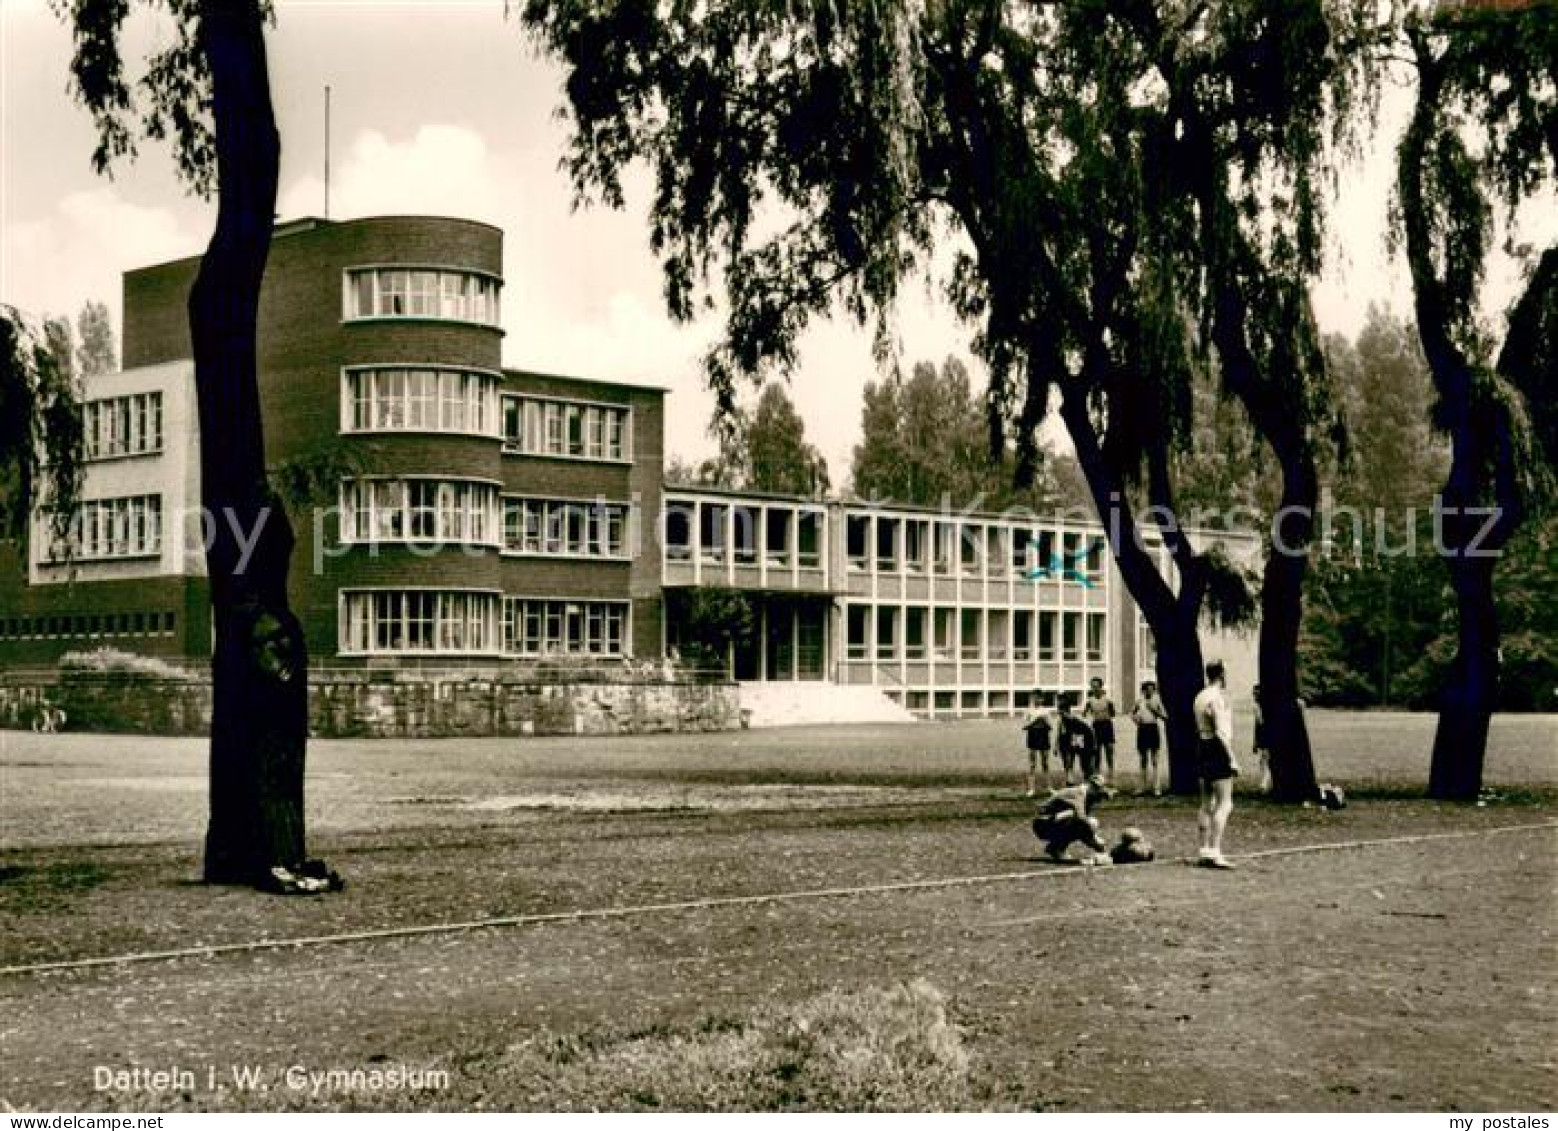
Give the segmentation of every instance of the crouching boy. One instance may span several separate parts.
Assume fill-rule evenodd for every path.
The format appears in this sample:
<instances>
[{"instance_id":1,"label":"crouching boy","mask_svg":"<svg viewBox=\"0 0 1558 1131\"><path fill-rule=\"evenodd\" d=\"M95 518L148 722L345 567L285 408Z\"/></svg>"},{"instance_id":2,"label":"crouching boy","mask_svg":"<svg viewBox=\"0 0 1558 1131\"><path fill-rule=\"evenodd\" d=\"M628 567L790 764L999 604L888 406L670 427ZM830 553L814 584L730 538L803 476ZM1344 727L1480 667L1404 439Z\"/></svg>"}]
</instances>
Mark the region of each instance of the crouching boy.
<instances>
[{"instance_id":1,"label":"crouching boy","mask_svg":"<svg viewBox=\"0 0 1558 1131\"><path fill-rule=\"evenodd\" d=\"M1040 805L1038 817L1032 823L1033 833L1044 843L1046 855L1057 862L1063 859L1068 848L1074 843L1081 843L1095 855L1106 852L1106 846L1100 834L1099 823L1092 813L1099 803L1112 795L1099 775L1093 775L1081 784L1053 791Z\"/></svg>"}]
</instances>

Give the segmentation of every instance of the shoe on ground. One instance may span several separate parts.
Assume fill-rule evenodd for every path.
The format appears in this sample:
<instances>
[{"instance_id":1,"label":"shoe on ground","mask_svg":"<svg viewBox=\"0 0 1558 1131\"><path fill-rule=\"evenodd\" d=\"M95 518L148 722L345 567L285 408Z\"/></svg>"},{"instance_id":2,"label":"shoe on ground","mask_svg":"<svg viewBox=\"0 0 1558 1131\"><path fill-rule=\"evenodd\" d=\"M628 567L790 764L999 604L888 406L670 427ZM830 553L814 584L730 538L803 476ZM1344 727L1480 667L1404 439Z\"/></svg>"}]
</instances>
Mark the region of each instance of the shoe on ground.
<instances>
[{"instance_id":1,"label":"shoe on ground","mask_svg":"<svg viewBox=\"0 0 1558 1131\"><path fill-rule=\"evenodd\" d=\"M1218 870L1235 870L1235 865L1225 857L1218 855L1201 855L1198 860L1198 866Z\"/></svg>"}]
</instances>

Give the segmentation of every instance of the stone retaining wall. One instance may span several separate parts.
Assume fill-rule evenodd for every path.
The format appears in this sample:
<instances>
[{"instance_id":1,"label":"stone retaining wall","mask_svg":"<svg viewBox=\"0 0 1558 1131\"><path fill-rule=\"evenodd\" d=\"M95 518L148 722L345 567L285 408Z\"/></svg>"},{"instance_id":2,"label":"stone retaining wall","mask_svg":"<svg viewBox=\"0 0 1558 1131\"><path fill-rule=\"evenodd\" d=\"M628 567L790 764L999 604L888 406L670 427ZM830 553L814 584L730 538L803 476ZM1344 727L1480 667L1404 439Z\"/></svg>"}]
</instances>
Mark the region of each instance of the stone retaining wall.
<instances>
[{"instance_id":1,"label":"stone retaining wall","mask_svg":"<svg viewBox=\"0 0 1558 1131\"><path fill-rule=\"evenodd\" d=\"M633 678L583 682L555 682L490 674L428 676L423 672L323 673L310 680L310 732L317 737L417 737L618 734L731 730L741 725L738 691L734 684ZM200 735L208 733L212 693L208 679L168 680L136 675L62 672L48 677L0 678L0 728L31 728L44 701L65 711L67 731Z\"/></svg>"}]
</instances>

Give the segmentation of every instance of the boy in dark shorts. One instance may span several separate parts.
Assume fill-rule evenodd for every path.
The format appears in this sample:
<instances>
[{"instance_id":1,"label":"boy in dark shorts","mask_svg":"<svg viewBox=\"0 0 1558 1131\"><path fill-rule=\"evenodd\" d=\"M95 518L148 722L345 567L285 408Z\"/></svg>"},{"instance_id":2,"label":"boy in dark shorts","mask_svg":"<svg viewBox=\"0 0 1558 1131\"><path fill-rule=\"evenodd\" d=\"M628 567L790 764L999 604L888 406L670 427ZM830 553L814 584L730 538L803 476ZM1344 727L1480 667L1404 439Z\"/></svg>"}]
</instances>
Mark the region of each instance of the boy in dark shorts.
<instances>
[{"instance_id":1,"label":"boy in dark shorts","mask_svg":"<svg viewBox=\"0 0 1558 1131\"><path fill-rule=\"evenodd\" d=\"M1198 772L1201 782L1201 803L1198 813L1198 826L1200 834L1199 865L1217 869L1231 869L1235 866L1223 856L1222 837L1233 806L1232 786L1239 771L1232 752L1232 714L1226 696L1226 679L1224 666L1219 660L1206 664L1207 685L1194 700L1194 712L1198 736Z\"/></svg>"},{"instance_id":2,"label":"boy in dark shorts","mask_svg":"<svg viewBox=\"0 0 1558 1131\"><path fill-rule=\"evenodd\" d=\"M1094 728L1071 712L1074 705L1073 693L1065 693L1060 697L1057 730L1057 739L1066 782L1069 786L1074 780L1073 771L1078 772L1082 780L1092 777L1098 771L1098 756Z\"/></svg>"},{"instance_id":3,"label":"boy in dark shorts","mask_svg":"<svg viewBox=\"0 0 1558 1131\"><path fill-rule=\"evenodd\" d=\"M1038 790L1038 775L1041 765L1046 786L1051 782L1050 758L1053 744L1054 722L1051 709L1053 695L1035 689L1032 701L1032 713L1023 727L1028 764L1027 793L1028 797L1036 797Z\"/></svg>"},{"instance_id":4,"label":"boy in dark shorts","mask_svg":"<svg viewBox=\"0 0 1558 1131\"><path fill-rule=\"evenodd\" d=\"M1113 780L1115 739L1114 722L1116 707L1104 688L1103 679L1094 676L1090 681L1090 687L1084 707L1084 716L1092 727L1101 768L1108 780Z\"/></svg>"},{"instance_id":5,"label":"boy in dark shorts","mask_svg":"<svg viewBox=\"0 0 1558 1131\"><path fill-rule=\"evenodd\" d=\"M1161 723L1166 719L1166 711L1153 681L1145 681L1141 685L1140 694L1130 716L1136 725L1137 747L1140 765L1140 792L1144 794L1150 790L1153 796L1161 796L1159 764L1162 741Z\"/></svg>"},{"instance_id":6,"label":"boy in dark shorts","mask_svg":"<svg viewBox=\"0 0 1558 1131\"><path fill-rule=\"evenodd\" d=\"M1091 815L1098 803L1112 795L1100 777L1094 775L1081 784L1056 790L1040 805L1038 815L1032 824L1034 835L1044 843L1046 853L1052 861L1061 862L1071 844L1080 843L1090 849L1093 860L1108 850L1099 832L1099 821Z\"/></svg>"}]
</instances>

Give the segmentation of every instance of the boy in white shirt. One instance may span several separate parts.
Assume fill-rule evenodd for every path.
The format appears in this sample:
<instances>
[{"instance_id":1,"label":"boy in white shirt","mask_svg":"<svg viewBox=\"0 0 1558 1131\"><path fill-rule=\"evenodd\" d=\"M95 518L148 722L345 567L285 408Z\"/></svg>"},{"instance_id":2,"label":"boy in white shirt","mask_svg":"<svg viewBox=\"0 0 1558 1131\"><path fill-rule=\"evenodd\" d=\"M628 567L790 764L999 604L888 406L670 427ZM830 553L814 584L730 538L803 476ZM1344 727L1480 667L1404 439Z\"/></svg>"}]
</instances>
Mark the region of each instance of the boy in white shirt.
<instances>
[{"instance_id":1,"label":"boy in white shirt","mask_svg":"<svg viewBox=\"0 0 1558 1131\"><path fill-rule=\"evenodd\" d=\"M1198 813L1198 825L1200 834L1199 865L1216 869L1231 869L1235 866L1223 856L1222 839L1233 805L1233 780L1239 772L1232 751L1232 713L1226 697L1226 677L1223 662L1213 661L1205 666L1207 685L1194 699L1194 712L1198 735L1198 772L1201 782L1201 804Z\"/></svg>"}]
</instances>

